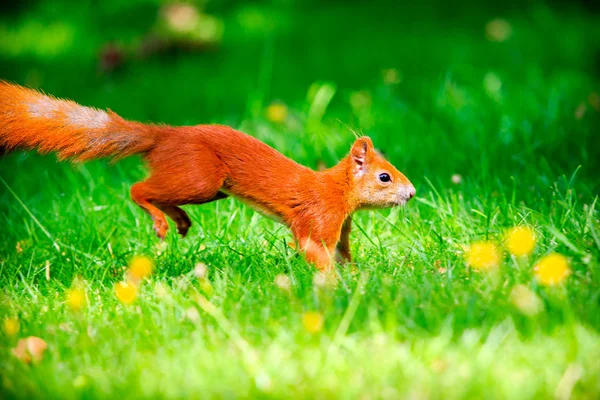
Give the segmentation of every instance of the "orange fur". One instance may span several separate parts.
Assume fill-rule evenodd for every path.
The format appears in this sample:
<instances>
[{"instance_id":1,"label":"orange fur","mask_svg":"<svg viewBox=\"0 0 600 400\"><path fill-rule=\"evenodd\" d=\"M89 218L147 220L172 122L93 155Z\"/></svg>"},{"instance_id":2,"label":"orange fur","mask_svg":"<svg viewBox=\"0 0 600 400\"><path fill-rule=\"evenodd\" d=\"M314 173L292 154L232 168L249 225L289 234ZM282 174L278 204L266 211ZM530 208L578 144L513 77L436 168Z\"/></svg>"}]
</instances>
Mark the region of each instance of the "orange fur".
<instances>
[{"instance_id":1,"label":"orange fur","mask_svg":"<svg viewBox=\"0 0 600 400\"><path fill-rule=\"evenodd\" d=\"M333 168L322 171L314 171L295 162L255 138L226 126L204 125L189 127L156 126L126 121L115 114L81 106L71 101L59 100L29 89L0 81L0 145L9 148L37 149L43 153L56 151L62 159L69 158L80 161L104 157L122 157L138 153L143 153L151 171L149 179L131 186L131 198L150 215L157 235L164 239L168 229L165 214L175 221L179 233L185 236L192 222L179 205L207 203L233 195L265 214L289 226L306 258L320 269L330 268L336 255L338 260L351 261L349 238L352 212L361 209L382 208L405 204L416 192L407 178L375 151L369 137L361 137L356 140L348 156ZM380 174L388 174L390 181L383 182Z\"/></svg>"},{"instance_id":2,"label":"orange fur","mask_svg":"<svg viewBox=\"0 0 600 400\"><path fill-rule=\"evenodd\" d=\"M154 146L154 136L160 131L157 127L126 121L110 111L106 112L80 106L72 101L56 99L26 88L0 81L0 145L9 150L15 148L37 149L42 153L56 151L61 159L72 159L80 161L112 156L117 158L147 151Z\"/></svg>"}]
</instances>

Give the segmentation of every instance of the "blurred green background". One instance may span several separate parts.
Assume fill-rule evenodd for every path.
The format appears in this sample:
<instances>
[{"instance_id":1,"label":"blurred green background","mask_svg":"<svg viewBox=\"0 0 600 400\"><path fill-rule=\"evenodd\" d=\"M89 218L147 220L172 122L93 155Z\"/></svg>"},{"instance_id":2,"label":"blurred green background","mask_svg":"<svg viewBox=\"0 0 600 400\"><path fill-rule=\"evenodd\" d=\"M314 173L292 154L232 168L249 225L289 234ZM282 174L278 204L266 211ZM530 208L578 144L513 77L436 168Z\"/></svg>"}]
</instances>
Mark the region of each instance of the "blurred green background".
<instances>
[{"instance_id":1,"label":"blurred green background","mask_svg":"<svg viewBox=\"0 0 600 400\"><path fill-rule=\"evenodd\" d=\"M154 0L110 1L58 1L7 1L0 8L0 77L85 104L112 110L129 119L181 125L220 123L231 125L256 136L303 163L315 166L321 158L329 165L344 155L353 137L349 127L372 136L380 149L420 187L424 177L446 183L455 172L485 188L499 182L512 187L509 177L515 177L520 188L535 183L549 184L562 174L571 175L582 165L579 175L590 180L589 192L598 193L596 174L600 166L600 139L596 129L599 121L600 19L592 2L451 2L430 0L415 2L302 1L298 0L187 2L188 7L173 8L173 2ZM273 101L286 105L288 115L282 123L269 123L265 113Z\"/></svg>"},{"instance_id":2,"label":"blurred green background","mask_svg":"<svg viewBox=\"0 0 600 400\"><path fill-rule=\"evenodd\" d=\"M55 156L16 151L0 158L0 220L4 234L0 247L0 319L20 322L18 333L0 333L0 397L12 398L189 398L193 397L368 398L597 398L600 391L598 355L600 322L600 220L596 205L600 188L600 10L593 1L338 1L297 0L176 2L152 0L6 1L0 2L0 77L90 106L108 108L128 119L178 125L221 123L241 129L309 167L331 166L346 154L357 132L370 135L378 148L417 186L417 196L404 208L354 215L351 245L356 264L337 268L340 285L327 289L313 268L289 248L290 232L232 199L186 208L194 224L184 241L172 229L163 243L154 236L148 216L129 199L129 187L147 174L137 156L112 165L107 159L76 165L57 162ZM526 224L536 231L537 247L527 259L502 254L498 269L484 275L465 264L466 247L484 239L500 246L508 228ZM156 270L131 306L119 303L114 291L132 254L155 258ZM533 270L537 262L552 251L568 256L571 273L560 286L544 287ZM38 335L48 343L48 356L36 367L27 366L10 353L19 338ZM87 289L88 307L79 313L69 309L68 290L78 283ZM320 313L323 325L313 333L302 322L307 312ZM207 264L208 280L193 275L198 262ZM536 311L531 313L515 293L523 293ZM207 296L215 308L211 314L197 296Z\"/></svg>"}]
</instances>

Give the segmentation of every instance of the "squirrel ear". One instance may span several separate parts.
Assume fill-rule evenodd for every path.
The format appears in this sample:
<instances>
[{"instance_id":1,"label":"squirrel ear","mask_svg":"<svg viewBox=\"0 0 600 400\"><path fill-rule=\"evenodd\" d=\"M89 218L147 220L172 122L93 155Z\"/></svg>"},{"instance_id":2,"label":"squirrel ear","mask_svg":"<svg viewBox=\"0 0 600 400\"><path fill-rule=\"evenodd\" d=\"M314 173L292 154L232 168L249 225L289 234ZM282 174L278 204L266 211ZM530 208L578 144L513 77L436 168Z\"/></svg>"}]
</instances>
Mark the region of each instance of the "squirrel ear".
<instances>
[{"instance_id":1,"label":"squirrel ear","mask_svg":"<svg viewBox=\"0 0 600 400\"><path fill-rule=\"evenodd\" d=\"M355 175L361 175L365 172L366 165L370 159L373 151L373 145L371 139L367 137L359 137L354 143L351 149L350 153L352 158L354 162L354 171Z\"/></svg>"}]
</instances>

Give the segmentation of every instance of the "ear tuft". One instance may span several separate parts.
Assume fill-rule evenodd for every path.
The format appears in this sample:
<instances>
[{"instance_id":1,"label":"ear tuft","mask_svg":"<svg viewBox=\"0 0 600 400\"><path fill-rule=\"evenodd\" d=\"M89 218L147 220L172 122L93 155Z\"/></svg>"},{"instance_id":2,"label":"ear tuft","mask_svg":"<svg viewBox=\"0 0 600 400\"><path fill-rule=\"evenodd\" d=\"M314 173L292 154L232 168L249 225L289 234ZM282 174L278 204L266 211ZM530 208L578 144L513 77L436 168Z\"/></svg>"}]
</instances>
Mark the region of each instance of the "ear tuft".
<instances>
[{"instance_id":1,"label":"ear tuft","mask_svg":"<svg viewBox=\"0 0 600 400\"><path fill-rule=\"evenodd\" d=\"M373 145L371 139L368 137L359 137L354 143L351 149L350 153L355 165L355 174L360 175L364 172L372 154L373 150Z\"/></svg>"}]
</instances>

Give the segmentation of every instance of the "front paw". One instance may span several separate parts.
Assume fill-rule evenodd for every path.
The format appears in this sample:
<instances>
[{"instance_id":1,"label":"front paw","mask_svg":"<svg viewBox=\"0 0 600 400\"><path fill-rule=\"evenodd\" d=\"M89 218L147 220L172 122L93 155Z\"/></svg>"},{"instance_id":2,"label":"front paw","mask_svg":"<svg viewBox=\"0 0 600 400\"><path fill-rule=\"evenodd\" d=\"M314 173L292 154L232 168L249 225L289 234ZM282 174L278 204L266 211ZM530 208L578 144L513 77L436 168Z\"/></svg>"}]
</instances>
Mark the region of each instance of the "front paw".
<instances>
[{"instance_id":1,"label":"front paw","mask_svg":"<svg viewBox=\"0 0 600 400\"><path fill-rule=\"evenodd\" d=\"M177 223L177 229L178 233L183 237L181 238L185 238L191 225L192 224L182 223Z\"/></svg>"},{"instance_id":2,"label":"front paw","mask_svg":"<svg viewBox=\"0 0 600 400\"><path fill-rule=\"evenodd\" d=\"M337 248L335 254L335 262L343 265L348 264L352 262L352 258L350 252L346 250Z\"/></svg>"}]
</instances>

